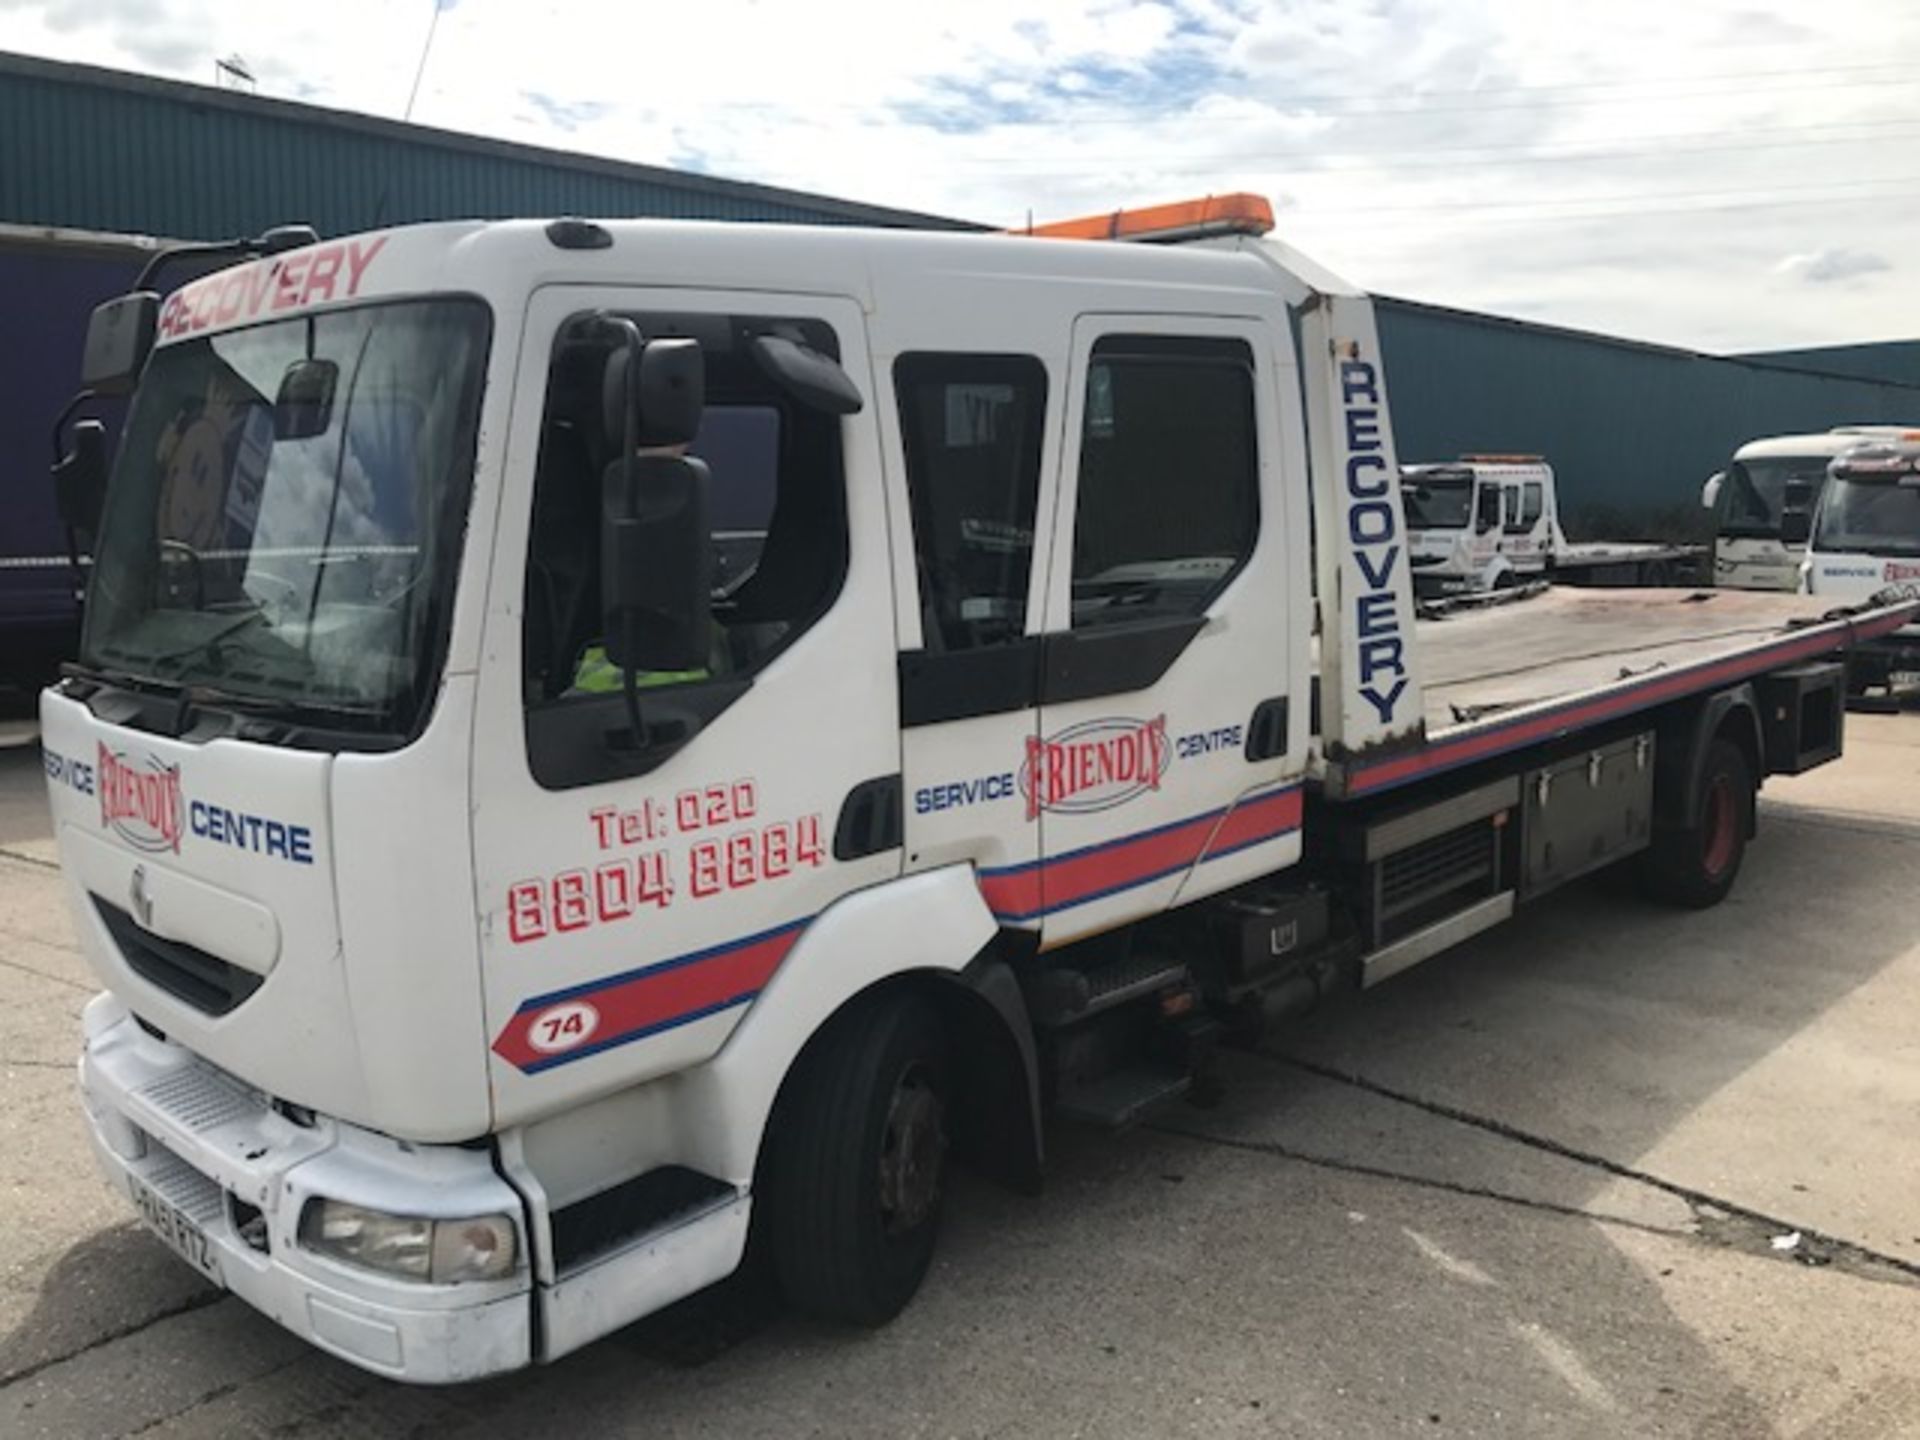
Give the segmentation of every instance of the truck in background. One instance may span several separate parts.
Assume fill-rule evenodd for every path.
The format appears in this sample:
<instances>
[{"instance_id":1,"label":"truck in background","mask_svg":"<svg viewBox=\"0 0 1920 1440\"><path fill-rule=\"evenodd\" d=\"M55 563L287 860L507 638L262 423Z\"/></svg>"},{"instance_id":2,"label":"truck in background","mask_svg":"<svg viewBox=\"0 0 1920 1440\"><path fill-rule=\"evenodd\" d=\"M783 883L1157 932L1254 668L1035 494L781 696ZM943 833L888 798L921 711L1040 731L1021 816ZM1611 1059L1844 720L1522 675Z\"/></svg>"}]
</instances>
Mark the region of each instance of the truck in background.
<instances>
[{"instance_id":1,"label":"truck in background","mask_svg":"<svg viewBox=\"0 0 1920 1440\"><path fill-rule=\"evenodd\" d=\"M0 493L4 493L5 524L0 524L0 685L38 684L75 652L79 625L78 585L65 532L45 478L55 422L71 399L89 316L96 304L127 289L157 245L146 238L0 224L0 396ZM123 405L104 399L88 409L116 429Z\"/></svg>"},{"instance_id":2,"label":"truck in background","mask_svg":"<svg viewBox=\"0 0 1920 1440\"><path fill-rule=\"evenodd\" d=\"M1782 537L1787 546L1806 546L1800 569L1802 590L1844 604L1871 599L1920 598L1920 430L1909 430L1889 438L1854 446L1828 464L1826 485L1817 492L1801 481L1790 482L1783 498ZM1920 626L1907 626L1856 649L1850 657L1850 680L1856 704L1866 703L1870 692L1883 691L1874 701L1889 705L1920 680Z\"/></svg>"},{"instance_id":3,"label":"truck in background","mask_svg":"<svg viewBox=\"0 0 1920 1440\"><path fill-rule=\"evenodd\" d=\"M133 293L95 313L86 350L93 384L138 388L103 502L80 653L40 707L49 796L79 944L105 990L84 1009L79 1083L102 1170L183 1260L317 1346L386 1377L445 1383L551 1360L730 1274L754 1243L792 1305L845 1323L880 1324L907 1303L930 1268L950 1154L1021 1188L1038 1183L1047 1112L1117 1126L1204 1083L1217 1046L1429 959L1602 865L1631 861L1657 898L1710 907L1737 879L1764 777L1820 765L1842 751L1841 656L1920 612L1920 603L1835 607L1803 595L1561 589L1427 621L1415 612L1386 375L1369 298L1270 236L1264 201L1222 197L1004 237L653 221L426 224L309 245L263 235L248 259L160 298ZM61 497L92 494L105 461L76 442ZM720 422L769 443L707 444Z\"/></svg>"},{"instance_id":4,"label":"truck in background","mask_svg":"<svg viewBox=\"0 0 1920 1440\"><path fill-rule=\"evenodd\" d=\"M1809 486L1809 510L1825 484L1831 460L1868 440L1893 438L1915 427L1889 424L1851 424L1816 433L1759 438L1739 446L1726 469L1709 477L1702 489L1702 506L1713 514L1713 584L1726 588L1789 591L1801 588L1800 548L1783 540L1781 529L1789 484Z\"/></svg>"},{"instance_id":5,"label":"truck in background","mask_svg":"<svg viewBox=\"0 0 1920 1440\"><path fill-rule=\"evenodd\" d=\"M1409 558L1417 594L1423 598L1502 591L1530 581L1548 580L1577 585L1660 586L1691 581L1705 553L1701 546L1569 541L1562 527L1554 472L1542 455L1470 454L1451 462L1408 464L1401 471L1402 495L1407 514Z\"/></svg>"}]
</instances>

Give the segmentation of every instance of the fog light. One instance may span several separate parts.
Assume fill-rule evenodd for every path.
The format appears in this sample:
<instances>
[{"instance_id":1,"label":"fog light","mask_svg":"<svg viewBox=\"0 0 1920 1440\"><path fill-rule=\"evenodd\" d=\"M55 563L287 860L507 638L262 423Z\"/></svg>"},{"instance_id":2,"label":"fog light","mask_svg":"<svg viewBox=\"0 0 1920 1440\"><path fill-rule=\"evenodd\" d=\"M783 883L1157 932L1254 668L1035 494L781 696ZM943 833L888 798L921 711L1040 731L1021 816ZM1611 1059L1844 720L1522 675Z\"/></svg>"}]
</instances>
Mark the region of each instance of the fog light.
<instances>
[{"instance_id":1,"label":"fog light","mask_svg":"<svg viewBox=\"0 0 1920 1440\"><path fill-rule=\"evenodd\" d=\"M356 1266L421 1281L440 1283L496 1279L512 1272L517 1254L517 1232L509 1215L497 1215L452 1219L394 1216L342 1201L315 1198L304 1206L298 1236L305 1247Z\"/></svg>"}]
</instances>

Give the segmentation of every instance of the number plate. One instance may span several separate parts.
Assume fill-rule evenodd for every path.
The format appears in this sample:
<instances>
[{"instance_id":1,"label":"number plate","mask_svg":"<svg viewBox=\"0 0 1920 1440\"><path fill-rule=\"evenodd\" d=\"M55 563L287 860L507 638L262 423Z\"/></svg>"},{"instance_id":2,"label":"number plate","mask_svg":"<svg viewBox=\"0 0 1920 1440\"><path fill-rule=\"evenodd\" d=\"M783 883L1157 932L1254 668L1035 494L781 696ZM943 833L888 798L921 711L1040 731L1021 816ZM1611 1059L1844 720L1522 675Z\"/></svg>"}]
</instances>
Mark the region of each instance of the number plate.
<instances>
[{"instance_id":1,"label":"number plate","mask_svg":"<svg viewBox=\"0 0 1920 1440\"><path fill-rule=\"evenodd\" d=\"M180 1257L215 1284L223 1284L218 1254L202 1228L141 1180L130 1175L128 1181L133 1204L148 1228L166 1243Z\"/></svg>"}]
</instances>

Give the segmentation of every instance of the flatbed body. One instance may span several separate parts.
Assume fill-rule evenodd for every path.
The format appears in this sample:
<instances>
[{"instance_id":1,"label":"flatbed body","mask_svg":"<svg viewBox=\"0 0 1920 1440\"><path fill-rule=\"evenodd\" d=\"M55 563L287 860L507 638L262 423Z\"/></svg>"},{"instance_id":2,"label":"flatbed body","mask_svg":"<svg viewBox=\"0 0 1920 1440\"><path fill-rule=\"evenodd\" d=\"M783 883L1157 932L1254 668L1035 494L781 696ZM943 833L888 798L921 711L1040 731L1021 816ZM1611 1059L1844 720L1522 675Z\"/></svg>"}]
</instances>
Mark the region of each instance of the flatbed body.
<instances>
[{"instance_id":1,"label":"flatbed body","mask_svg":"<svg viewBox=\"0 0 1920 1440\"><path fill-rule=\"evenodd\" d=\"M1552 586L1499 603L1464 606L1417 622L1416 633L1424 670L1425 732L1422 743L1349 760L1330 789L1343 796L1374 794L1497 756L1524 757L1527 750L1693 694L1701 694L1888 633L1900 625L1897 616L1857 617L1820 597L1775 592L1654 588L1637 590Z\"/></svg>"}]
</instances>

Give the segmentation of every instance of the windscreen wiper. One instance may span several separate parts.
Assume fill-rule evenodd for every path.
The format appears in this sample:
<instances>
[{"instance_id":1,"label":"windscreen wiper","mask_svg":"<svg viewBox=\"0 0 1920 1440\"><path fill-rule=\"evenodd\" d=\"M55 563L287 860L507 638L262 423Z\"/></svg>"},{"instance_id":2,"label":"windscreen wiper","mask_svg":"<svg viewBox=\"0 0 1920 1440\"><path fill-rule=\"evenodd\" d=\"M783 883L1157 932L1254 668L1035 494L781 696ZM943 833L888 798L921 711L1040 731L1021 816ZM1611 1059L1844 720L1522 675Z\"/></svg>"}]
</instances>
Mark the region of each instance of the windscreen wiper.
<instances>
[{"instance_id":1,"label":"windscreen wiper","mask_svg":"<svg viewBox=\"0 0 1920 1440\"><path fill-rule=\"evenodd\" d=\"M219 648L240 631L268 622L267 612L260 607L248 611L237 620L191 645L149 657L149 663L156 665L178 664L182 668L195 659L205 656L218 660Z\"/></svg>"}]
</instances>

